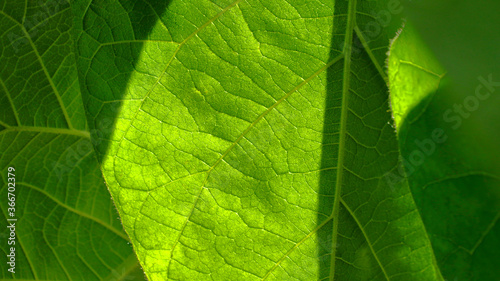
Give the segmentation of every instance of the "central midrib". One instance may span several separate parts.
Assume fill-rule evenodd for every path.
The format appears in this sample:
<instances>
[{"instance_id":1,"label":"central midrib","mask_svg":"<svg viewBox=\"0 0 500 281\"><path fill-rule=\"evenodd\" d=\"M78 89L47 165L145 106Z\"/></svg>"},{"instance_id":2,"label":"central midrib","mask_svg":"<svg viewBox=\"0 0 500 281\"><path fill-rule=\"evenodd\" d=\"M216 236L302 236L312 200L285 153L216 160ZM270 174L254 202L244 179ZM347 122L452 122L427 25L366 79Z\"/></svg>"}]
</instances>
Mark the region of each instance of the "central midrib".
<instances>
[{"instance_id":1,"label":"central midrib","mask_svg":"<svg viewBox=\"0 0 500 281\"><path fill-rule=\"evenodd\" d=\"M332 243L332 247L330 271L330 280L333 281L335 274L336 255L338 231L338 217L340 205L340 200L342 183L343 169L344 154L346 134L346 127L348 107L348 98L350 82L351 61L353 33L355 24L356 2L358 0L349 0L346 34L343 48L344 58L343 80L341 112L340 123L341 121L339 147L338 154L339 156L337 166L336 188L335 192L334 203L331 217L333 218Z\"/></svg>"}]
</instances>

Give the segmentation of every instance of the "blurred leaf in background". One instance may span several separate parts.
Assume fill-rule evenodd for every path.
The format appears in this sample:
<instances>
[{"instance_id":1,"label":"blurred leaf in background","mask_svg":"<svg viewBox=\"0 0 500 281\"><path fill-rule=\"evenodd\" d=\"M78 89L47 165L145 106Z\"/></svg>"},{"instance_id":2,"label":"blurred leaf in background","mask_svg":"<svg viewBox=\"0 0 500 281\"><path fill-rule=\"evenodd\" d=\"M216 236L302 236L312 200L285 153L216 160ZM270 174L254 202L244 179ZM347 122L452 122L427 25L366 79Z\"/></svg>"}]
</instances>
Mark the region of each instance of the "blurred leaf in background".
<instances>
[{"instance_id":1,"label":"blurred leaf in background","mask_svg":"<svg viewBox=\"0 0 500 281\"><path fill-rule=\"evenodd\" d=\"M498 280L500 256L500 172L498 164L500 153L498 142L500 130L500 114L499 107L500 79L498 51L493 49L494 44L498 50L499 36L493 34L498 21L492 18L493 8L474 2L446 1L441 4L411 7L406 10L410 15L407 24L398 38L393 42L388 63L392 110L397 125L400 148L412 192L432 243L437 262L445 280Z\"/></svg>"}]
</instances>

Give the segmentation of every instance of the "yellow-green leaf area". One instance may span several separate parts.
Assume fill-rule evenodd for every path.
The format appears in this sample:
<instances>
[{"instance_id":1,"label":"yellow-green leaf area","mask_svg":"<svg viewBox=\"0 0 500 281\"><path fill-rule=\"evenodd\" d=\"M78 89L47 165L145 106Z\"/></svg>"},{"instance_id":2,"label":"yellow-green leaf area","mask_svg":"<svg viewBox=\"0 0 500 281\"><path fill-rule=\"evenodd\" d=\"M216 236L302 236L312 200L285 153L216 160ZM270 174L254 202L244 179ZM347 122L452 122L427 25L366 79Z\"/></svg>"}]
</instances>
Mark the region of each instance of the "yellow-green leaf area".
<instances>
[{"instance_id":1,"label":"yellow-green leaf area","mask_svg":"<svg viewBox=\"0 0 500 281\"><path fill-rule=\"evenodd\" d=\"M97 152L104 176L141 264L150 280L442 280L419 215L405 180L390 186L385 175L399 167L397 142L389 111L387 79L382 67L391 34L383 32L373 35L365 33L366 26L385 2L316 0L312 1L173 1L166 3L151 1L87 1L88 9L78 15L80 32L78 65L81 78L88 84L82 95L91 126L98 132L91 136L98 141ZM111 120L111 130L103 130L105 119ZM89 27L97 23L103 27L99 32Z\"/></svg>"}]
</instances>

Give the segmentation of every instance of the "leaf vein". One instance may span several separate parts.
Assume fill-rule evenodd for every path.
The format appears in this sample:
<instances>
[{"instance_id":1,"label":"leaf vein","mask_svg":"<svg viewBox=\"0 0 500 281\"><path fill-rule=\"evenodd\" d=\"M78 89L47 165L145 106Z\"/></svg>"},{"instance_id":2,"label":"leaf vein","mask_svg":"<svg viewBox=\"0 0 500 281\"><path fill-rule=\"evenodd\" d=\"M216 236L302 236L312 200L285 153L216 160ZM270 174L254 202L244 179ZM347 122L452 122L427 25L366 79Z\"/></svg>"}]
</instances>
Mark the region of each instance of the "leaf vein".
<instances>
[{"instance_id":1,"label":"leaf vein","mask_svg":"<svg viewBox=\"0 0 500 281\"><path fill-rule=\"evenodd\" d=\"M53 92L57 99L69 129L73 129L73 127L65 106L59 93L44 63L42 58L39 53L37 48L33 42L31 37L27 31L24 26L3 11L0 11L0 14L2 14L16 24L18 24L23 32L34 52L47 79L53 91Z\"/></svg>"},{"instance_id":2,"label":"leaf vein","mask_svg":"<svg viewBox=\"0 0 500 281\"><path fill-rule=\"evenodd\" d=\"M339 143L336 185L335 195L332 213L333 218L338 218L341 193L343 170L343 164L345 153L345 147L347 128L346 130L348 109L348 96L349 92L351 67L350 68L352 50L353 28L355 24L356 6L356 0L350 0L348 6L347 26L343 50L344 55L345 53L343 74L342 97L342 107L340 119L340 138ZM337 247L338 222L334 221L332 236L332 251L330 269L330 280L333 281L335 274L335 259Z\"/></svg>"},{"instance_id":3,"label":"leaf vein","mask_svg":"<svg viewBox=\"0 0 500 281\"><path fill-rule=\"evenodd\" d=\"M101 220L86 213L76 209L60 201L56 198L51 195L46 191L40 188L28 183L24 182L18 182L19 185L24 185L44 195L53 201L60 206L68 210L69 211L93 221L99 224L105 228L111 231L120 237L127 241L129 240L127 236L122 232L121 232L107 223Z\"/></svg>"}]
</instances>

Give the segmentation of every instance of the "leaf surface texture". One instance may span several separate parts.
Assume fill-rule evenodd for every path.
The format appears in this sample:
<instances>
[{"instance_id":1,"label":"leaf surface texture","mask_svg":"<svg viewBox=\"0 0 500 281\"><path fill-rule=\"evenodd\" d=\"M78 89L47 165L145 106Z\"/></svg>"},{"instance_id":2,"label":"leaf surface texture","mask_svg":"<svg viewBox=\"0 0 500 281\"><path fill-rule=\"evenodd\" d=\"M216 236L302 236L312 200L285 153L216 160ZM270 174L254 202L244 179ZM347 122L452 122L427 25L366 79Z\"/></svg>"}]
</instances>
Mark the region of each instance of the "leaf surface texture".
<instances>
[{"instance_id":1,"label":"leaf surface texture","mask_svg":"<svg viewBox=\"0 0 500 281\"><path fill-rule=\"evenodd\" d=\"M95 147L106 181L141 264L150 280L442 280L421 220L406 182L390 185L384 175L400 168L396 136L388 109L387 79L382 68L390 35L382 31L368 32L380 9L388 9L385 1L175 1L168 2L140 1L80 1L75 5L79 80L84 81L83 98L91 128L99 132L91 136L100 143ZM113 131L101 130L106 119L113 120Z\"/></svg>"}]
</instances>

